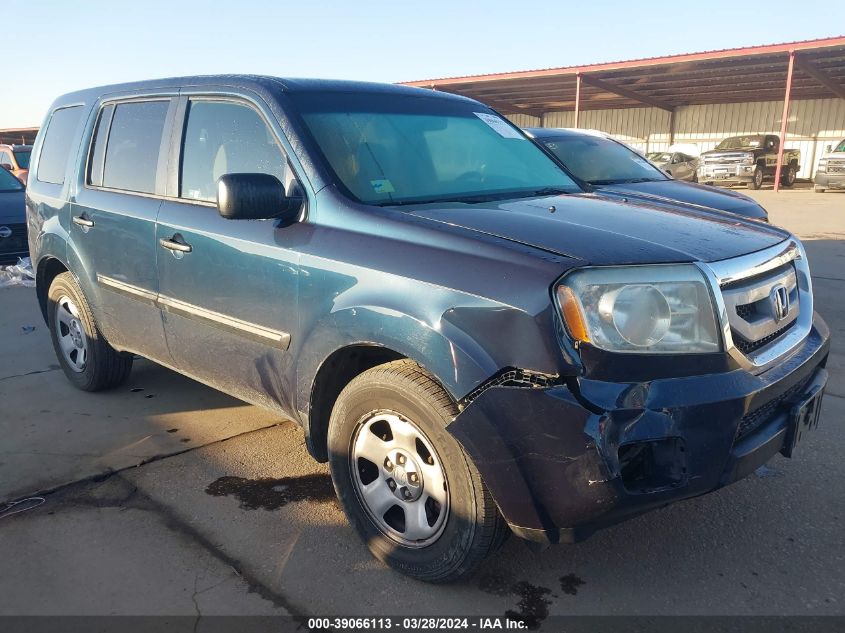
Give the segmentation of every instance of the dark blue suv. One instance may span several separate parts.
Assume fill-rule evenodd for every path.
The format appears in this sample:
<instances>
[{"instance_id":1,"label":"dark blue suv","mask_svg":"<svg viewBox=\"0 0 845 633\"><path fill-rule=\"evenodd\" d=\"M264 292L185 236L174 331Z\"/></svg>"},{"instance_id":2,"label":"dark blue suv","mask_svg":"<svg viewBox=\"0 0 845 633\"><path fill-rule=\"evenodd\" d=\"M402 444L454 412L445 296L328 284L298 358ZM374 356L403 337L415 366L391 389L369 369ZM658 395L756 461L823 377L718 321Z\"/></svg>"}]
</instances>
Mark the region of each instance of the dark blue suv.
<instances>
[{"instance_id":1,"label":"dark blue suv","mask_svg":"<svg viewBox=\"0 0 845 633\"><path fill-rule=\"evenodd\" d=\"M810 274L802 244L788 232L731 214L607 200L585 192L521 131L484 105L462 97L407 87L247 76L218 76L161 80L91 89L60 97L52 106L35 145L27 197L29 238L40 303L63 370L76 387L93 392L125 382L136 353L301 423L311 455L330 464L336 491L354 527L379 559L416 578L442 582L468 573L511 532L537 543L571 542L613 522L673 501L708 492L744 476L779 452L790 455L803 434L817 423L829 347L827 326L814 313Z\"/></svg>"}]
</instances>

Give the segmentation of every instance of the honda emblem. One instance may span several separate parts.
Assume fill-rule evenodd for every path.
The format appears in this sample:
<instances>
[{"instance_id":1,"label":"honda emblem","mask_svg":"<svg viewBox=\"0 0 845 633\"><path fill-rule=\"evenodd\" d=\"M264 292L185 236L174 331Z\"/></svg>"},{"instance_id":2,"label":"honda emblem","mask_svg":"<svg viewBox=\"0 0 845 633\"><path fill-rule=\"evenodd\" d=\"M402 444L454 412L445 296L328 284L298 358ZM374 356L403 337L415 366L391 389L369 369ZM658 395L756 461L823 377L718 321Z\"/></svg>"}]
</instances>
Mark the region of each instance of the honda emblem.
<instances>
[{"instance_id":1,"label":"honda emblem","mask_svg":"<svg viewBox=\"0 0 845 633\"><path fill-rule=\"evenodd\" d=\"M790 304L789 294L784 285L777 285L772 290L770 296L773 317L776 323L780 322L789 314Z\"/></svg>"}]
</instances>

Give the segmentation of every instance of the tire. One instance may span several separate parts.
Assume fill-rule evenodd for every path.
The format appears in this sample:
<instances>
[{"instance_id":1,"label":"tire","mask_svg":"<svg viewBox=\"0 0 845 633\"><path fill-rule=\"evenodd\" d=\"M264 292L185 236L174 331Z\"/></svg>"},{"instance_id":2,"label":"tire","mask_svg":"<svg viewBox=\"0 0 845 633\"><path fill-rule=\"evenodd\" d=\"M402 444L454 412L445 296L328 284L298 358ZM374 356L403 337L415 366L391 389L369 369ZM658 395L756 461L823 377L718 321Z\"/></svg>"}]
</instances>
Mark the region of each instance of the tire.
<instances>
[{"instance_id":1,"label":"tire","mask_svg":"<svg viewBox=\"0 0 845 633\"><path fill-rule=\"evenodd\" d=\"M795 184L796 176L796 168L794 164L789 164L781 175L781 184L783 187L790 188Z\"/></svg>"},{"instance_id":2,"label":"tire","mask_svg":"<svg viewBox=\"0 0 845 633\"><path fill-rule=\"evenodd\" d=\"M504 541L509 531L480 475L458 443L444 428L459 410L448 394L420 365L408 360L399 360L370 369L353 379L339 395L331 415L328 435L329 461L336 493L351 523L376 558L398 571L420 580L430 582L449 582L468 575Z\"/></svg>"},{"instance_id":3,"label":"tire","mask_svg":"<svg viewBox=\"0 0 845 633\"><path fill-rule=\"evenodd\" d=\"M752 180L747 183L747 187L750 189L759 190L763 184L764 176L763 169L758 165L756 167L752 177Z\"/></svg>"},{"instance_id":4,"label":"tire","mask_svg":"<svg viewBox=\"0 0 845 633\"><path fill-rule=\"evenodd\" d=\"M48 291L48 323L54 348L61 367L70 382L83 391L96 391L116 387L127 380L131 371L133 359L131 354L117 351L109 345L97 327L86 299L79 285L70 273L62 273L53 280Z\"/></svg>"},{"instance_id":5,"label":"tire","mask_svg":"<svg viewBox=\"0 0 845 633\"><path fill-rule=\"evenodd\" d=\"M815 186L813 189L814 193L823 193L827 190L824 188L823 188Z\"/></svg>"}]
</instances>

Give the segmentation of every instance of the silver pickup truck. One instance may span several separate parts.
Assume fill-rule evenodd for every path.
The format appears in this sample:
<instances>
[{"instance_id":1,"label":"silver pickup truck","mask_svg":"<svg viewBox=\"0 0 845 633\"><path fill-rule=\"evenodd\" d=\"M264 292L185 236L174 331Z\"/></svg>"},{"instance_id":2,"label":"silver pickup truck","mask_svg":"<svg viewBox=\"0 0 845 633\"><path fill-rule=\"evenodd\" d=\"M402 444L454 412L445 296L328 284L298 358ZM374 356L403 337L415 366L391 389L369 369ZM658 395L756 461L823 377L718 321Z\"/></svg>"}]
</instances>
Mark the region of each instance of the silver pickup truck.
<instances>
[{"instance_id":1,"label":"silver pickup truck","mask_svg":"<svg viewBox=\"0 0 845 633\"><path fill-rule=\"evenodd\" d=\"M821 193L828 189L845 189L845 138L834 147L828 145L825 153L819 160L814 180L814 192Z\"/></svg>"}]
</instances>

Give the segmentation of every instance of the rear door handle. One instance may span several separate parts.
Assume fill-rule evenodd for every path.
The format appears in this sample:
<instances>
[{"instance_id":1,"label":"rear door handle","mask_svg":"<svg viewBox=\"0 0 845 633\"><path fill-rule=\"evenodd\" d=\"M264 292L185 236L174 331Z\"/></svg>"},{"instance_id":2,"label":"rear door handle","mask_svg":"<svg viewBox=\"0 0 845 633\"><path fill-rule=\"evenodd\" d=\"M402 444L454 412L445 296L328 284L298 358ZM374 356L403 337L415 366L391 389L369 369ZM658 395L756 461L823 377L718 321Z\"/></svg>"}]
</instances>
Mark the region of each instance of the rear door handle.
<instances>
[{"instance_id":1,"label":"rear door handle","mask_svg":"<svg viewBox=\"0 0 845 633\"><path fill-rule=\"evenodd\" d=\"M72 218L72 220L76 225L87 228L90 228L94 226L94 222L88 218L87 214L81 214Z\"/></svg>"},{"instance_id":2,"label":"rear door handle","mask_svg":"<svg viewBox=\"0 0 845 633\"><path fill-rule=\"evenodd\" d=\"M181 241L176 241L177 239L181 240L181 236L177 234L170 239L160 238L159 242L162 247L174 251L184 253L188 253L192 252L192 246Z\"/></svg>"}]
</instances>

